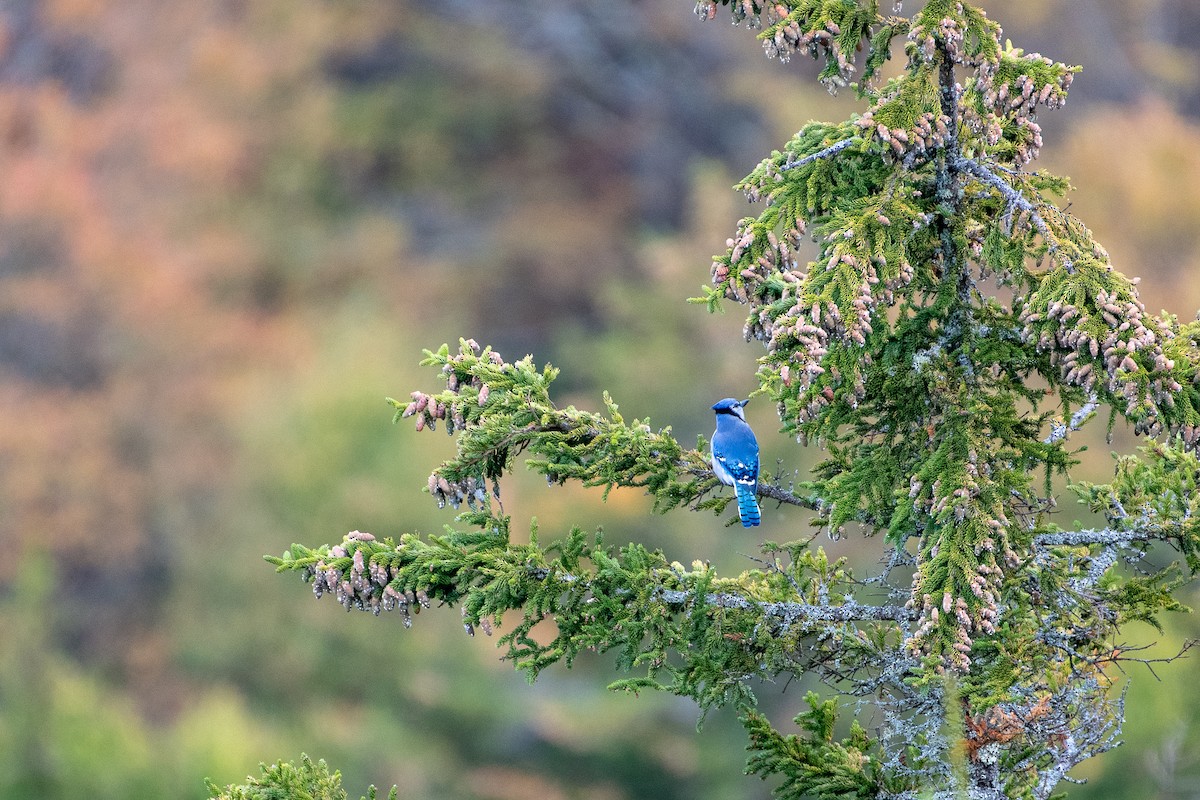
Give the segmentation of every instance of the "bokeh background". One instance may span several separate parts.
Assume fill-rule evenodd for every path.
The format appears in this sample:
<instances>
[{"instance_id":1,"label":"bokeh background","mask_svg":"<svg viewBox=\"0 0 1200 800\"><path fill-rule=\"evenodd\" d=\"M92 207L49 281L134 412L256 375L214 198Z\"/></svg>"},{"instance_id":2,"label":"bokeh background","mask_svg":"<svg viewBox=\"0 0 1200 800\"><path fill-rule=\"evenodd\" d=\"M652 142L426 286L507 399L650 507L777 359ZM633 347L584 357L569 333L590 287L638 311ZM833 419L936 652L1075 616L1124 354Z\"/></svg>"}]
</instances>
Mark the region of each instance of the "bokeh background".
<instances>
[{"instance_id":1,"label":"bokeh background","mask_svg":"<svg viewBox=\"0 0 1200 800\"><path fill-rule=\"evenodd\" d=\"M203 778L240 783L258 764L310 753L341 769L354 798L370 783L401 786L404 798L766 798L770 786L742 775L744 737L731 714L713 713L697 734L697 708L673 697L610 695L611 659L598 655L528 685L483 637L467 639L453 610L429 610L407 631L396 618L348 615L260 560L292 543L336 542L347 530L435 532L452 519L418 490L453 442L392 424L383 398L435 385L416 365L422 349L465 336L561 366L557 400L597 410L608 388L627 414L672 427L685 442L710 429L713 400L752 389L757 346L742 342L740 309L714 316L688 304L746 205L729 187L809 119L839 119L860 108L849 92L833 98L813 82L810 62L769 62L749 32L695 19L688 0L343 0L5 0L0 18L0 798L204 798ZM1073 204L1127 274L1140 274L1146 305L1192 317L1200 292L1200 8L1191 0L1013 0L986 3L1014 43L1084 67L1066 108L1045 117L1044 165L1074 178ZM1194 660L1129 671L1127 745L1080 770L1079 798L1200 798L1200 685ZM536 515L545 540L575 524L604 527L609 541L643 540L685 563L701 557L732 573L747 567L757 541L707 515L651 516L645 497L618 491L610 499L517 476L504 482L506 508L521 529ZM802 472L815 458L778 436L767 404L749 409L771 460ZM1169 652L1200 626L1182 616L1129 635ZM1120 428L1111 447L1095 434L1079 476L1101 481L1110 471L1109 450L1134 446ZM762 702L783 721L800 709L803 685L763 685ZM767 507L762 537L790 539L804 530L805 514ZM881 543L853 537L823 545L869 566Z\"/></svg>"}]
</instances>

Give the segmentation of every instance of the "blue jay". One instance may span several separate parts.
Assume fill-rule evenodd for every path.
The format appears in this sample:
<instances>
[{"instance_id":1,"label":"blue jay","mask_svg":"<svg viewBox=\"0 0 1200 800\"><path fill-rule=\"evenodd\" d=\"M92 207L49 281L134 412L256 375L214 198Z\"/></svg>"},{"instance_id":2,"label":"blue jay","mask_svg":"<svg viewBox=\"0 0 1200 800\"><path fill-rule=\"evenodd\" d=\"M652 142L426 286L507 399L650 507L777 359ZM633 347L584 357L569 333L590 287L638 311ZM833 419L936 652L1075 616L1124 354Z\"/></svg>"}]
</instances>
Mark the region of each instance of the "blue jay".
<instances>
[{"instance_id":1,"label":"blue jay","mask_svg":"<svg viewBox=\"0 0 1200 800\"><path fill-rule=\"evenodd\" d=\"M750 400L740 401L733 398L726 398L711 406L716 414L716 429L711 441L711 449L713 469L721 483L735 487L739 516L743 527L759 526L760 522L760 512L756 497L759 468L759 448L755 435L745 419L743 408Z\"/></svg>"}]
</instances>

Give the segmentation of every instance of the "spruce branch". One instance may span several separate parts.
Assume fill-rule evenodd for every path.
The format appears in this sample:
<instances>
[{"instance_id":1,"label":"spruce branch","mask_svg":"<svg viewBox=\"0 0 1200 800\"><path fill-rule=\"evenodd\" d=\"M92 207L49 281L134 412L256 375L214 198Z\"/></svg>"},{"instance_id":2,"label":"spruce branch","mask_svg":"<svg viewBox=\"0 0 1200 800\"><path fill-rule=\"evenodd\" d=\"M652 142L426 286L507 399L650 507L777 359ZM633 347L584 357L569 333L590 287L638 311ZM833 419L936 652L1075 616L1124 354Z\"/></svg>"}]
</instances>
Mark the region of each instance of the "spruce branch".
<instances>
[{"instance_id":1,"label":"spruce branch","mask_svg":"<svg viewBox=\"0 0 1200 800\"><path fill-rule=\"evenodd\" d=\"M331 772L324 759L315 762L306 754L302 754L298 765L292 762L280 762L270 765L260 764L261 777L249 777L246 784L221 787L210 780L205 781L212 800L277 800L284 798L311 800L348 800L348 796L341 783L341 774L337 771ZM362 800L376 800L377 790L373 785ZM397 800L399 787L393 786L387 796L389 800Z\"/></svg>"},{"instance_id":2,"label":"spruce branch","mask_svg":"<svg viewBox=\"0 0 1200 800\"><path fill-rule=\"evenodd\" d=\"M1057 255L1060 250L1060 239L1052 231L1035 204L1028 200L1025 196L979 160L966 157L957 152L950 158L954 168L972 175L1000 193L1005 202L1005 211L1001 219L1010 221L1006 228L1011 233L1012 208L1025 213L1033 227L1043 238L1051 255ZM1064 258L1059 261L1068 273L1074 273L1074 267L1070 258Z\"/></svg>"},{"instance_id":3,"label":"spruce branch","mask_svg":"<svg viewBox=\"0 0 1200 800\"><path fill-rule=\"evenodd\" d=\"M618 688L662 688L697 699L702 707L752 700L749 678L768 678L837 662L847 639L862 668L885 652L870 657L853 636L853 625L907 619L912 615L901 607L860 605L848 597L854 583L843 562L829 562L822 550L810 551L800 544L788 546L789 564L779 569L746 571L736 578L720 578L706 565L696 561L690 570L634 543L615 550L575 529L564 539L543 549L534 534L527 545L509 541L509 520L478 510L458 517L476 527L423 538L407 534L395 541L353 531L338 545L311 548L296 544L281 556L266 559L280 572L295 571L312 584L316 598L331 593L346 610L398 611L406 627L421 610L435 604L461 604L464 628L472 635L478 628L490 635L506 612L519 611L522 619L498 641L509 657L532 677L559 661L568 665L584 650L617 651L622 670L644 670L644 676L619 682ZM531 635L542 624L552 625L556 636L547 644ZM798 598L794 586L805 587Z\"/></svg>"},{"instance_id":4,"label":"spruce branch","mask_svg":"<svg viewBox=\"0 0 1200 800\"><path fill-rule=\"evenodd\" d=\"M801 735L780 735L762 714L750 710L740 718L748 734L750 755L746 772L765 778L781 774L783 781L776 794L781 798L801 798L813 795L867 800L878 796L881 782L874 743L855 719L848 738L834 741L834 729L837 718L836 702L832 700L822 701L815 692L808 692L805 699L810 709L795 718L795 723L805 732Z\"/></svg>"},{"instance_id":5,"label":"spruce branch","mask_svg":"<svg viewBox=\"0 0 1200 800\"><path fill-rule=\"evenodd\" d=\"M427 482L427 490L441 506L481 508L492 498L500 499L499 477L511 469L519 455L528 454L526 465L556 485L572 479L590 487L603 487L605 498L614 487L642 488L654 498L655 509L664 512L680 506L723 512L731 497L707 497L720 487L701 441L697 448L685 450L671 434L670 426L654 432L648 419L626 421L607 392L603 399L607 415L554 405L549 390L558 370L548 365L538 370L529 356L511 364L490 348L481 348L472 340L462 340L454 355L445 344L436 352L427 350L422 365L436 367L446 382L446 391L429 394L415 390L407 404L387 399L396 410L395 420L415 416L417 430L434 430L441 420L451 435L457 434L457 455L434 470ZM813 494L795 494L764 476L757 489L760 496L785 504L816 510L821 500Z\"/></svg>"},{"instance_id":6,"label":"spruce branch","mask_svg":"<svg viewBox=\"0 0 1200 800\"><path fill-rule=\"evenodd\" d=\"M910 23L906 17L879 15L875 3L865 4L816 0L786 0L782 2L766 2L762 0L698 0L694 12L703 20L715 19L718 5L729 5L734 25L744 23L750 29L763 28L758 36L768 56L787 62L796 54L807 54L815 60L824 59L825 65L817 78L832 92L848 85L858 71L857 54L867 44L859 92L866 93L868 85L889 58L892 40L908 32Z\"/></svg>"}]
</instances>

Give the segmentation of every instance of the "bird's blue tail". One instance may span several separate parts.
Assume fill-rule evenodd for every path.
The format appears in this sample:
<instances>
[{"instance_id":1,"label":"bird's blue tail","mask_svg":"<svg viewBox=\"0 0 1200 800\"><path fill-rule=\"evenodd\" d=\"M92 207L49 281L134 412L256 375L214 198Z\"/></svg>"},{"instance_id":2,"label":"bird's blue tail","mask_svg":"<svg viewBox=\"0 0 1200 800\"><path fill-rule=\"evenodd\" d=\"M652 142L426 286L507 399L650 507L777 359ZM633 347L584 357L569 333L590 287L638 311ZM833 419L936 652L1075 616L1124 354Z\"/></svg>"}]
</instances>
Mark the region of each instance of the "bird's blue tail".
<instances>
[{"instance_id":1,"label":"bird's blue tail","mask_svg":"<svg viewBox=\"0 0 1200 800\"><path fill-rule=\"evenodd\" d=\"M751 527L760 525L761 517L753 486L739 482L735 486L739 516L743 527Z\"/></svg>"}]
</instances>

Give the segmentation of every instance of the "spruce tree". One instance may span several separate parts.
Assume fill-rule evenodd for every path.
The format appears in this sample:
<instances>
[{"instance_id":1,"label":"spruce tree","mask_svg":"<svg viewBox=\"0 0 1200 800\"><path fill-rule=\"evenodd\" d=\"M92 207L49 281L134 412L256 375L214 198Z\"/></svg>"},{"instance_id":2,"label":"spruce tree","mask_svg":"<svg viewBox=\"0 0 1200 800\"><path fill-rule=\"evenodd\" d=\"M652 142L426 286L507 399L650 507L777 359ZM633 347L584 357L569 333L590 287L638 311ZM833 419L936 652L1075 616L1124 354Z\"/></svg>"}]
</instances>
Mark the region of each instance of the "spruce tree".
<instances>
[{"instance_id":1,"label":"spruce tree","mask_svg":"<svg viewBox=\"0 0 1200 800\"><path fill-rule=\"evenodd\" d=\"M334 545L294 546L271 562L348 608L410 616L431 605L459 605L465 630L495 634L507 657L533 677L589 651L616 652L622 675L612 686L632 691L655 689L738 710L749 740L748 772L775 779L779 798L1048 798L1082 761L1118 745L1124 709L1112 672L1124 659L1123 626L1183 608L1172 594L1200 567L1196 443L1200 440L1199 323L1146 312L1134 281L1117 270L1089 230L1060 205L1069 182L1031 166L1043 143L1037 114L1063 104L1077 68L1011 46L981 9L958 0L929 0L915 10L864 0L701 0L695 11L708 20L731 12L778 59L807 54L822 63L821 82L857 93L863 112L841 123L810 123L736 186L762 211L738 222L698 304L746 306L745 336L763 343L755 395L775 402L782 434L823 454L810 479L795 484L765 472L758 489L767 513L774 502L807 508L820 531L875 537L883 568L863 577L825 555L802 530L792 542L764 542L760 567L726 578L699 560L687 567L635 542L616 547L576 527L544 544L538 530L518 544L500 501L500 481L522 462L554 484L643 488L661 513L691 509L730 518L732 495L713 476L704 441L691 449L645 419L626 419L606 393L603 414L555 404L552 387L558 371L464 340L424 355L440 387L391 404L420 431L444 426L456 439L456 455L432 471L425 492L459 512L444 534L381 538L355 531ZM1073 433L1090 422L1131 425L1147 445L1119 458L1110 484L1070 483ZM818 676L830 694L808 693L796 718L801 734L784 736L755 708L755 681L804 674ZM1103 528L1060 528L1054 487L1064 480L1082 504L1107 520ZM1164 569L1144 559L1154 546L1179 553ZM555 633L549 642L531 632L547 621ZM797 255L810 238L817 254L810 262ZM838 726L839 715L857 711L866 717Z\"/></svg>"}]
</instances>

